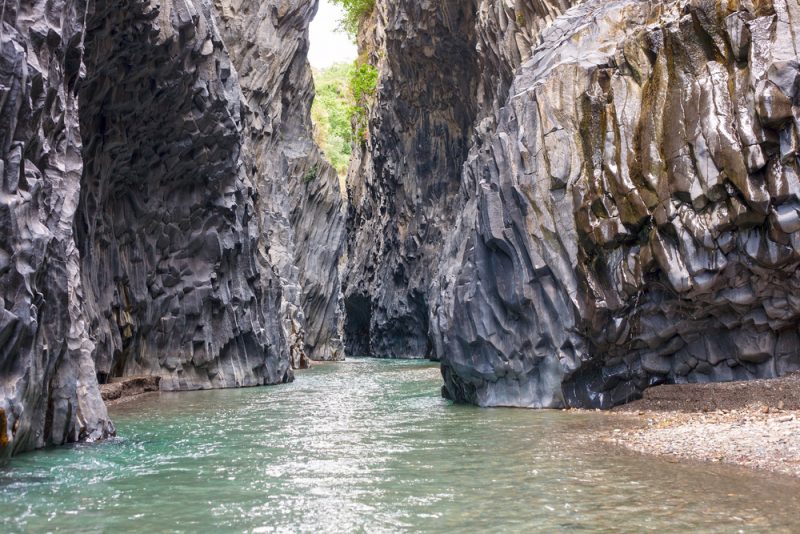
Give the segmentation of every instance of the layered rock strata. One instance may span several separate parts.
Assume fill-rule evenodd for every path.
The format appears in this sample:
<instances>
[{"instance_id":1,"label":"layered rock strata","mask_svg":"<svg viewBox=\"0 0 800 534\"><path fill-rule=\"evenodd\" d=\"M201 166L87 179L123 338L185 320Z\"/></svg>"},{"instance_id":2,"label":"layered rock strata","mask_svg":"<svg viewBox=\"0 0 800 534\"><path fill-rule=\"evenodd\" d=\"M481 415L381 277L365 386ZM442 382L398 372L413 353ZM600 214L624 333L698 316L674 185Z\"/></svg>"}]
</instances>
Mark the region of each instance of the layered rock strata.
<instances>
[{"instance_id":1,"label":"layered rock strata","mask_svg":"<svg viewBox=\"0 0 800 534\"><path fill-rule=\"evenodd\" d=\"M446 396L475 404L535 407L584 406L609 407L638 397L644 388L660 383L720 381L778 376L800 367L800 277L800 196L798 156L800 9L794 1L716 3L693 1L588 1L566 12L543 31L533 55L517 71L504 105L472 151L462 178L469 199L441 263L442 308L437 318Z\"/></svg>"}]
</instances>

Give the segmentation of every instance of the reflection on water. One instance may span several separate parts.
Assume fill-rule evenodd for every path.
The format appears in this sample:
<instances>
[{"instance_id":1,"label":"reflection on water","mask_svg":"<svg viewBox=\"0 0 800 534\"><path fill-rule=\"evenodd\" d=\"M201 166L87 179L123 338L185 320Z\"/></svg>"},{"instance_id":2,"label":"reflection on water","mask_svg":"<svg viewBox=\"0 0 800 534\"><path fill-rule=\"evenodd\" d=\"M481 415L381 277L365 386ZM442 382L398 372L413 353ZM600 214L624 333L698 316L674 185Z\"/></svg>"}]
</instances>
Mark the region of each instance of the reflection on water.
<instances>
[{"instance_id":1,"label":"reflection on water","mask_svg":"<svg viewBox=\"0 0 800 534\"><path fill-rule=\"evenodd\" d=\"M537 532L571 531L796 532L800 501L800 482L730 467L673 463L641 457L599 446L586 436L610 423L605 417L592 414L500 409L488 410L452 405L438 396L440 381L437 367L419 362L356 360L342 364L325 364L300 374L294 384L271 388L156 395L111 409L121 437L101 445L84 445L26 454L0 470L0 531L127 532L390 532L403 530Z\"/></svg>"}]
</instances>

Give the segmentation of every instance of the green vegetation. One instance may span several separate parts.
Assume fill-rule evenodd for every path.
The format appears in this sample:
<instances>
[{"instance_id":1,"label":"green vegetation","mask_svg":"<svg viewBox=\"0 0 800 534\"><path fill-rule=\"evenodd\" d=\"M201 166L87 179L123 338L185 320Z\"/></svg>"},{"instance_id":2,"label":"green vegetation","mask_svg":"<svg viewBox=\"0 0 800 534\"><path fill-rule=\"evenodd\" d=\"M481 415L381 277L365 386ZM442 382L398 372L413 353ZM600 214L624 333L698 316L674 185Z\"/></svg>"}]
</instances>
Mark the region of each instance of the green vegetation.
<instances>
[{"instance_id":1,"label":"green vegetation","mask_svg":"<svg viewBox=\"0 0 800 534\"><path fill-rule=\"evenodd\" d=\"M377 90L378 72L376 68L365 62L358 61L353 64L337 64L325 70L315 72L316 97L312 107L312 118L315 124L315 140L340 176L346 173L352 152L352 142L357 139L362 141L366 139L368 112Z\"/></svg>"},{"instance_id":2,"label":"green vegetation","mask_svg":"<svg viewBox=\"0 0 800 534\"><path fill-rule=\"evenodd\" d=\"M317 179L319 171L319 165L315 165L307 170L303 178L304 183L307 185Z\"/></svg>"},{"instance_id":3,"label":"green vegetation","mask_svg":"<svg viewBox=\"0 0 800 534\"><path fill-rule=\"evenodd\" d=\"M337 64L325 70L314 73L316 89L316 96L312 108L312 118L315 124L315 140L340 176L346 173L352 151L352 140L351 117L352 98L349 89L350 74L353 69L353 64Z\"/></svg>"},{"instance_id":4,"label":"green vegetation","mask_svg":"<svg viewBox=\"0 0 800 534\"><path fill-rule=\"evenodd\" d=\"M375 6L375 0L332 0L332 3L339 5L344 9L344 16L341 22L342 28L350 34L356 36L360 22L372 12Z\"/></svg>"},{"instance_id":5,"label":"green vegetation","mask_svg":"<svg viewBox=\"0 0 800 534\"><path fill-rule=\"evenodd\" d=\"M353 126L357 137L362 140L366 140L367 126L367 121L370 104L376 93L378 77L378 72L376 68L368 63L364 62L357 62L350 73L349 86L353 102L350 113Z\"/></svg>"}]
</instances>

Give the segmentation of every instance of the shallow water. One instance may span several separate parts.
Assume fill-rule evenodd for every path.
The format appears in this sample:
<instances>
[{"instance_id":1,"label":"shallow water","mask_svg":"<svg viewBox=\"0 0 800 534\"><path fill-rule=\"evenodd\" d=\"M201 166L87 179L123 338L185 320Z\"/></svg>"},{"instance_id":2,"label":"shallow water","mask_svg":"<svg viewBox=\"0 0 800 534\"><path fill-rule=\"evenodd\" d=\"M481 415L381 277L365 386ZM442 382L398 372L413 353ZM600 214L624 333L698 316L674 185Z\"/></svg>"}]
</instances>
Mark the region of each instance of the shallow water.
<instances>
[{"instance_id":1,"label":"shallow water","mask_svg":"<svg viewBox=\"0 0 800 534\"><path fill-rule=\"evenodd\" d=\"M391 532L398 531L545 532L576 531L597 532L797 532L800 516L800 482L731 467L673 463L619 452L592 442L587 436L613 422L600 414L457 407L439 397L439 369L424 362L355 360L341 364L327 364L299 374L295 384L269 388L154 395L111 409L120 437L105 444L76 446L25 454L0 471L0 532Z\"/></svg>"}]
</instances>

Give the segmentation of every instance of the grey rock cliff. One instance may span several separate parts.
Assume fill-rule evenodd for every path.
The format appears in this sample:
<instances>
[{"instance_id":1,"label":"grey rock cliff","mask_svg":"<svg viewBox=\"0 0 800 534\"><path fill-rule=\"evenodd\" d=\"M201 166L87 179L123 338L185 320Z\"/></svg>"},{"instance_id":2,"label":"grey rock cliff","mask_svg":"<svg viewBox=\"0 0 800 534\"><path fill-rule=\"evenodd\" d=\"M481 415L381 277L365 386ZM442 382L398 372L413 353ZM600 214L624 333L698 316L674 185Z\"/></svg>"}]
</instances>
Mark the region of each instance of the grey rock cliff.
<instances>
[{"instance_id":1,"label":"grey rock cliff","mask_svg":"<svg viewBox=\"0 0 800 534\"><path fill-rule=\"evenodd\" d=\"M166 3L157 7L147 2L130 2L122 10L117 2L97 0L90 5L86 21L85 55L86 73L79 92L84 168L76 229L82 260L82 274L93 335L97 341L96 367L102 378L159 374L162 389L177 390L279 383L291 378L284 336L277 319L281 288L266 258L259 254L261 233L252 179L243 163L244 134L238 77L216 25L210 3Z\"/></svg>"},{"instance_id":2,"label":"grey rock cliff","mask_svg":"<svg viewBox=\"0 0 800 534\"><path fill-rule=\"evenodd\" d=\"M581 406L609 407L638 397L644 388L663 382L700 382L777 376L800 367L798 336L800 231L797 136L799 10L796 2L779 0L754 6L746 2L723 10L708 2L589 1L566 12L547 28L531 58L520 67L494 127L473 150L464 171L464 186L470 197L446 257L456 257L457 269L443 267L442 358L446 394L454 399L480 404L536 407Z\"/></svg>"},{"instance_id":3,"label":"grey rock cliff","mask_svg":"<svg viewBox=\"0 0 800 534\"><path fill-rule=\"evenodd\" d=\"M217 0L216 4L225 41L239 75L239 82L243 95L243 113L246 132L245 147L245 165L258 177L254 179L259 194L258 211L267 239L268 255L278 274L284 291L281 315L289 338L295 367L305 367L308 360L337 360L345 358L341 337L342 321L339 264L345 237L345 214L338 178L313 141L310 107L315 93L308 60L308 26L317 9L317 0L300 0L273 2Z\"/></svg>"},{"instance_id":4,"label":"grey rock cliff","mask_svg":"<svg viewBox=\"0 0 800 534\"><path fill-rule=\"evenodd\" d=\"M378 1L372 17L361 28L358 45L380 72L377 99L371 111L367 139L355 152L348 178L349 198L347 268L345 279L345 340L348 353L384 357L440 357L443 352L439 327L439 272L443 244L449 238L467 193L461 185L461 170L471 147L481 140L477 136L501 105L513 78L513 72L530 53L540 31L572 3L565 0L509 3L489 1L407 1Z\"/></svg>"},{"instance_id":5,"label":"grey rock cliff","mask_svg":"<svg viewBox=\"0 0 800 534\"><path fill-rule=\"evenodd\" d=\"M445 234L458 208L459 171L467 155L472 124L476 115L476 91L479 72L475 54L475 13L471 3L459 0L435 1L402 0L397 2L378 2L374 16L362 30L361 45L380 72L378 95L370 116L369 137L356 153L349 172L348 261L345 283L345 340L348 354L387 357L424 357L432 354L428 332L432 282Z\"/></svg>"},{"instance_id":6,"label":"grey rock cliff","mask_svg":"<svg viewBox=\"0 0 800 534\"><path fill-rule=\"evenodd\" d=\"M313 88L306 56L308 25L316 10L316 0L213 3L209 0L127 1L6 2L0 41L0 175L3 179L0 206L4 228L0 241L0 459L21 450L79 440L101 439L113 433L97 383L129 376L161 376L161 389L179 390L276 384L293 379L292 364L303 366L307 358L334 359L342 357L338 263L344 237L344 220L336 177L311 140L309 112Z\"/></svg>"},{"instance_id":7,"label":"grey rock cliff","mask_svg":"<svg viewBox=\"0 0 800 534\"><path fill-rule=\"evenodd\" d=\"M798 179L798 41L800 9L795 1L713 3L700 1L476 2L454 4L378 2L376 14L362 29L362 47L381 71L379 94L370 118L369 138L351 169L345 338L349 348L379 356L429 355L441 359L447 397L482 405L607 407L636 398L644 388L663 382L698 382L777 376L800 367L798 253L800 183ZM448 91L427 102L443 78Z\"/></svg>"},{"instance_id":8,"label":"grey rock cliff","mask_svg":"<svg viewBox=\"0 0 800 534\"><path fill-rule=\"evenodd\" d=\"M0 258L0 460L22 450L73 441L102 439L114 433L95 378L94 343L87 333L89 327L81 284L79 256L74 237L73 224L79 200L81 177L81 142L76 91L82 65L83 17L87 6L83 1L29 2L5 2L0 37Z\"/></svg>"}]
</instances>

